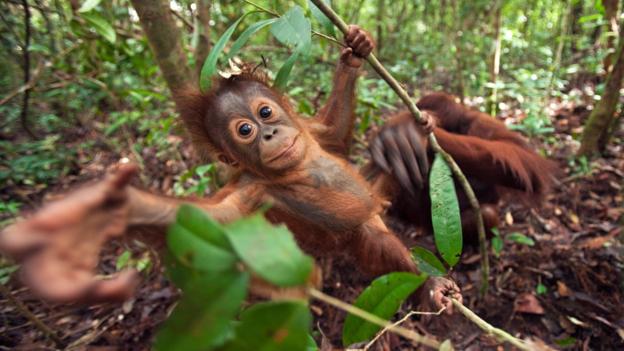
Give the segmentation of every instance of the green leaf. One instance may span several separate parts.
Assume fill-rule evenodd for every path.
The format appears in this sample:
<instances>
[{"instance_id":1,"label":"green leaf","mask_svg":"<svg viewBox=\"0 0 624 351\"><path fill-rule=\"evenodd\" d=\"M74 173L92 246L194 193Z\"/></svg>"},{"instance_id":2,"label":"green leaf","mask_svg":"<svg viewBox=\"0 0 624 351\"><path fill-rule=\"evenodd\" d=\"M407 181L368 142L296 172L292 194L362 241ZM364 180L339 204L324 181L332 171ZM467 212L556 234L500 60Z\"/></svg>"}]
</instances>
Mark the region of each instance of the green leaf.
<instances>
[{"instance_id":1,"label":"green leaf","mask_svg":"<svg viewBox=\"0 0 624 351\"><path fill-rule=\"evenodd\" d=\"M308 335L308 339L306 349L306 351L318 351L319 349L313 337L309 334Z\"/></svg>"},{"instance_id":2,"label":"green leaf","mask_svg":"<svg viewBox=\"0 0 624 351\"><path fill-rule=\"evenodd\" d=\"M78 10L79 13L82 13L90 11L96 7L101 1L102 0L86 0Z\"/></svg>"},{"instance_id":3,"label":"green leaf","mask_svg":"<svg viewBox=\"0 0 624 351\"><path fill-rule=\"evenodd\" d=\"M443 276L446 274L446 270L444 266L436 256L433 252L430 251L422 247L416 246L411 249L413 258L416 262L420 270L428 275L435 276Z\"/></svg>"},{"instance_id":4,"label":"green leaf","mask_svg":"<svg viewBox=\"0 0 624 351\"><path fill-rule=\"evenodd\" d=\"M212 222L201 210L189 205L182 205L178 211L176 221L168 230L167 239L168 248L180 262L190 267L209 272L226 270L232 268L238 260L229 247L229 243L223 241L224 235L221 228Z\"/></svg>"},{"instance_id":5,"label":"green leaf","mask_svg":"<svg viewBox=\"0 0 624 351\"><path fill-rule=\"evenodd\" d=\"M12 274L19 269L19 265L8 265L10 266L1 267L0 270L0 283L1 285L5 285L10 279Z\"/></svg>"},{"instance_id":6,"label":"green leaf","mask_svg":"<svg viewBox=\"0 0 624 351\"><path fill-rule=\"evenodd\" d=\"M546 286L541 283L538 283L537 287L536 285L536 292L538 295L542 295L546 293L547 293L548 290Z\"/></svg>"},{"instance_id":7,"label":"green leaf","mask_svg":"<svg viewBox=\"0 0 624 351\"><path fill-rule=\"evenodd\" d=\"M244 311L241 315L241 321L236 330L236 337L225 350L248 351L279 351L283 350L294 351L306 351L309 346L309 331L312 320L306 304L300 301L283 301L279 302L267 302L257 304Z\"/></svg>"},{"instance_id":8,"label":"green leaf","mask_svg":"<svg viewBox=\"0 0 624 351\"><path fill-rule=\"evenodd\" d=\"M115 43L116 39L116 33L113 27L108 23L106 19L97 13L93 12L88 13L82 13L81 16L83 18L94 28L97 33L103 37L108 41L113 44Z\"/></svg>"},{"instance_id":9,"label":"green leaf","mask_svg":"<svg viewBox=\"0 0 624 351\"><path fill-rule=\"evenodd\" d=\"M513 232L515 233L508 234L505 239L508 239L517 243L526 245L530 246L534 246L535 243L534 240L518 232Z\"/></svg>"},{"instance_id":10,"label":"green leaf","mask_svg":"<svg viewBox=\"0 0 624 351\"><path fill-rule=\"evenodd\" d=\"M459 206L454 184L450 169L440 154L436 154L430 174L430 190L432 221L434 232L435 244L443 259L452 267L458 262L462 251L462 239L463 239Z\"/></svg>"},{"instance_id":11,"label":"green leaf","mask_svg":"<svg viewBox=\"0 0 624 351\"><path fill-rule=\"evenodd\" d=\"M500 252L501 254L504 245L503 240L498 236L496 236L491 239L492 247L493 251L496 256L496 257L500 257Z\"/></svg>"},{"instance_id":12,"label":"green leaf","mask_svg":"<svg viewBox=\"0 0 624 351\"><path fill-rule=\"evenodd\" d=\"M219 55L221 54L225 46L230 39L239 23L248 15L255 12L250 12L243 15L228 28L215 44L203 64L200 75L200 89L204 92L210 89L212 77L216 71L216 67Z\"/></svg>"},{"instance_id":13,"label":"green leaf","mask_svg":"<svg viewBox=\"0 0 624 351\"><path fill-rule=\"evenodd\" d=\"M246 43L252 35L268 25L276 22L279 18L273 18L265 20L253 24L244 31L232 45L228 54L226 60L228 60L234 57Z\"/></svg>"},{"instance_id":14,"label":"green leaf","mask_svg":"<svg viewBox=\"0 0 624 351\"><path fill-rule=\"evenodd\" d=\"M299 58L300 52L297 50L292 54L282 66L279 70L276 76L273 86L280 90L284 89L288 80L289 76L294 64Z\"/></svg>"},{"instance_id":15,"label":"green leaf","mask_svg":"<svg viewBox=\"0 0 624 351\"><path fill-rule=\"evenodd\" d=\"M381 318L388 320L397 312L404 300L420 287L427 278L426 274L416 275L411 273L399 272L384 275L376 279L359 295L354 304L357 307L376 315ZM348 314L345 320L343 331L343 345L347 346L370 339L382 328L358 317Z\"/></svg>"},{"instance_id":16,"label":"green leaf","mask_svg":"<svg viewBox=\"0 0 624 351\"><path fill-rule=\"evenodd\" d=\"M127 250L126 250L117 258L116 263L116 270L120 270L126 267L127 267L131 257L131 252Z\"/></svg>"},{"instance_id":17,"label":"green leaf","mask_svg":"<svg viewBox=\"0 0 624 351\"><path fill-rule=\"evenodd\" d=\"M308 0L309 5L311 12L314 17L322 26L325 32L330 35L335 37L336 35L334 24L325 15L315 4ZM330 7L331 7L331 0L321 0Z\"/></svg>"},{"instance_id":18,"label":"green leaf","mask_svg":"<svg viewBox=\"0 0 624 351\"><path fill-rule=\"evenodd\" d=\"M313 260L302 252L297 245L288 229L283 225L273 226L260 214L256 214L250 217L232 223L225 227L227 236L239 257L252 271L269 282L279 286L292 286L305 284L312 270Z\"/></svg>"},{"instance_id":19,"label":"green leaf","mask_svg":"<svg viewBox=\"0 0 624 351\"><path fill-rule=\"evenodd\" d=\"M198 279L186 285L182 299L157 335L154 347L158 350L205 350L224 342L224 335L230 333L231 327L230 319L234 318L246 296L249 279L249 274L245 272L231 271L214 275L209 279Z\"/></svg>"},{"instance_id":20,"label":"green leaf","mask_svg":"<svg viewBox=\"0 0 624 351\"><path fill-rule=\"evenodd\" d=\"M206 212L194 206L188 204L184 204L179 207L176 220L179 222L184 223L184 226L194 234L206 241L222 249L233 252L232 247L226 235L225 230L221 225L209 217ZM207 166L212 166L211 164Z\"/></svg>"},{"instance_id":21,"label":"green leaf","mask_svg":"<svg viewBox=\"0 0 624 351\"><path fill-rule=\"evenodd\" d=\"M300 47L309 46L311 42L311 25L309 20L304 15L303 9L299 6L294 6L274 23L271 28L271 32L275 37L279 41L285 45Z\"/></svg>"}]
</instances>

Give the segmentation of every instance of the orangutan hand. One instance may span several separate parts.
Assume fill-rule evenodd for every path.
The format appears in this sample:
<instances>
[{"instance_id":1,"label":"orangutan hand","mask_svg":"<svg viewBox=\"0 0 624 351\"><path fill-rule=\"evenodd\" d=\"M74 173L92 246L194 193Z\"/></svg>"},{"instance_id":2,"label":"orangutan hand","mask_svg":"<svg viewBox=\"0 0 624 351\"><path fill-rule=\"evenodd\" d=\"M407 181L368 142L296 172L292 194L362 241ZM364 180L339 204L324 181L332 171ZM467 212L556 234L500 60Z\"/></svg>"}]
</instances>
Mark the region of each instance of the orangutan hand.
<instances>
[{"instance_id":1,"label":"orangutan hand","mask_svg":"<svg viewBox=\"0 0 624 351\"><path fill-rule=\"evenodd\" d=\"M102 245L111 238L122 235L126 231L129 209L127 198L127 184L137 171L135 166L122 165L114 174L107 176L105 180L71 193L67 197L47 205L30 218L17 223L0 232L0 251L14 257L22 263L22 276L25 282L38 295L45 299L57 302L71 302L82 301L86 302L122 300L131 296L137 284L137 272L130 270L122 272L112 279L103 280L95 278L95 269L98 263Z\"/></svg>"},{"instance_id":2,"label":"orangutan hand","mask_svg":"<svg viewBox=\"0 0 624 351\"><path fill-rule=\"evenodd\" d=\"M340 58L341 61L351 67L358 68L362 65L364 59L373 51L375 44L373 40L369 34L358 26L356 25L349 25L347 34L345 36L345 42L347 47L342 50Z\"/></svg>"},{"instance_id":3,"label":"orangutan hand","mask_svg":"<svg viewBox=\"0 0 624 351\"><path fill-rule=\"evenodd\" d=\"M450 298L453 298L461 302L463 301L459 287L451 280L440 277L429 277L421 289L421 293L420 300L423 305L422 308L433 311L438 311L446 307L445 312L448 314L452 314L453 310L453 305Z\"/></svg>"}]
</instances>

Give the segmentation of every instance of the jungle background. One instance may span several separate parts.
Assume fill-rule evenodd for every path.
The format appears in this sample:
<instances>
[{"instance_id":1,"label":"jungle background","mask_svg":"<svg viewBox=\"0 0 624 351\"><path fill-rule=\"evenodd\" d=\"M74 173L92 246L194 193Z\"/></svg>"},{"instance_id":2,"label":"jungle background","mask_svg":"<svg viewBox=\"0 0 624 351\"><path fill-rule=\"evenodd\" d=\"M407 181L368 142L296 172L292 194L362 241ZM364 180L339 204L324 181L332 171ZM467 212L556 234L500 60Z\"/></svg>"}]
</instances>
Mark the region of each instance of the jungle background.
<instances>
[{"instance_id":1,"label":"jungle background","mask_svg":"<svg viewBox=\"0 0 624 351\"><path fill-rule=\"evenodd\" d=\"M465 304L489 322L522 337L535 337L556 348L582 350L614 350L624 348L624 200L623 99L620 95L624 71L622 2L615 0L401 1L379 0L333 1L331 6L349 23L359 24L375 37L379 60L416 97L439 89L453 94L467 104L495 116L530 139L539 152L558 163L562 173L553 192L540 207L532 208L512 200L505 204L501 234L505 245L491 252L492 284L486 299L478 299L479 253L467 249L452 276L462 288ZM0 228L5 226L76 185L100 178L110 166L125 158L141 167L140 186L171 196L207 195L220 184L216 166L202 163L193 152L177 116L171 94L184 84L197 82L201 65L218 38L243 14L257 8L245 1L213 1L113 0L109 1L3 0L0 5ZM152 250L138 241L111 244L104 253L101 271L108 275L131 265L140 269L145 277L135 298L122 305L104 304L89 306L48 304L37 299L16 278L17 265L5 257L0 260L0 348L32 350L57 348L49 334L50 329L68 349L96 348L148 349L156 330L174 306L180 292L162 275L162 264ZM315 34L309 53L296 62L285 90L301 114L313 115L328 95L340 47ZM384 114L401 107L398 97L368 66L358 85L356 142L350 155L357 165L368 159L366 137L384 122ZM498 343L459 315L426 323L414 317L402 324L419 332L453 340L456 349L497 349ZM239 54L242 60L260 65L273 77L292 52L264 30L255 34ZM339 346L343 313L315 301L311 305L318 346ZM367 283L339 266L327 269L323 291L351 302ZM282 13L297 4L308 10L307 1L257 0L252 3ZM431 240L396 220L392 228L412 241L431 246ZM244 18L233 37L255 22L268 15ZM402 316L414 308L408 303L397 315ZM313 29L322 32L323 24L313 21ZM48 327L43 329L32 322L32 316Z\"/></svg>"}]
</instances>

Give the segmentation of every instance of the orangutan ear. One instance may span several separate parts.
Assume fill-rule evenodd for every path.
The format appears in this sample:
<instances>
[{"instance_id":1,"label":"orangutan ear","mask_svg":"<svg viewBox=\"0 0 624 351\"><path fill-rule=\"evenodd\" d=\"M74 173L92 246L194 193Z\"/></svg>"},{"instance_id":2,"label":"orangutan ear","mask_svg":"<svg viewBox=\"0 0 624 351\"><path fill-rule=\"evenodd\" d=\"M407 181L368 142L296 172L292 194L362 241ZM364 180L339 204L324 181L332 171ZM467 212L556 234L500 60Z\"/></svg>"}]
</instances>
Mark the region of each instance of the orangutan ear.
<instances>
[{"instance_id":1,"label":"orangutan ear","mask_svg":"<svg viewBox=\"0 0 624 351\"><path fill-rule=\"evenodd\" d=\"M238 167L238 161L234 160L228 156L222 153L219 153L217 157L218 160L232 167Z\"/></svg>"}]
</instances>

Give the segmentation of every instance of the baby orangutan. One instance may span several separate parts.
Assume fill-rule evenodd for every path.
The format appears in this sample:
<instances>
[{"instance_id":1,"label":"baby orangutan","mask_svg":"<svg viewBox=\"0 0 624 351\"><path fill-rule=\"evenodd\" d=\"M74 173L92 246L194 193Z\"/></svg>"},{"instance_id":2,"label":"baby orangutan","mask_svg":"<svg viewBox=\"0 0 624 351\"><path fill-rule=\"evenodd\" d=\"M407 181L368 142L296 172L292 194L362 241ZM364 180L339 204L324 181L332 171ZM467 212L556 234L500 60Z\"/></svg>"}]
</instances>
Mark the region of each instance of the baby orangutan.
<instances>
[{"instance_id":1,"label":"baby orangutan","mask_svg":"<svg viewBox=\"0 0 624 351\"><path fill-rule=\"evenodd\" d=\"M266 215L272 222L287 224L303 250L313 255L346 253L358 269L370 276L396 271L418 272L409 251L382 221L382 201L369 184L337 150L344 150L350 141L354 120L353 112L355 83L362 60L373 50L373 40L357 26L351 26L335 75L333 90L326 104L314 118L305 121L294 112L286 97L269 87L260 75L249 71L224 79L217 79L208 93L186 92L175 97L180 112L196 148L236 168L237 175L211 198L200 200L173 199L147 193L127 185L136 168L126 165L100 183L74 193L59 202L51 204L29 219L6 229L0 237L0 249L23 260L24 275L31 287L39 294L50 299L65 301L122 298L128 296L135 281L132 273L123 273L111 280L96 280L93 275L101 246L110 238L122 235L132 226L165 227L175 219L176 210L181 203L193 203L219 222L229 222L251 214L265 204L272 204ZM447 294L461 299L457 285L443 278L430 278L424 288L422 297L437 307L450 304Z\"/></svg>"}]
</instances>

